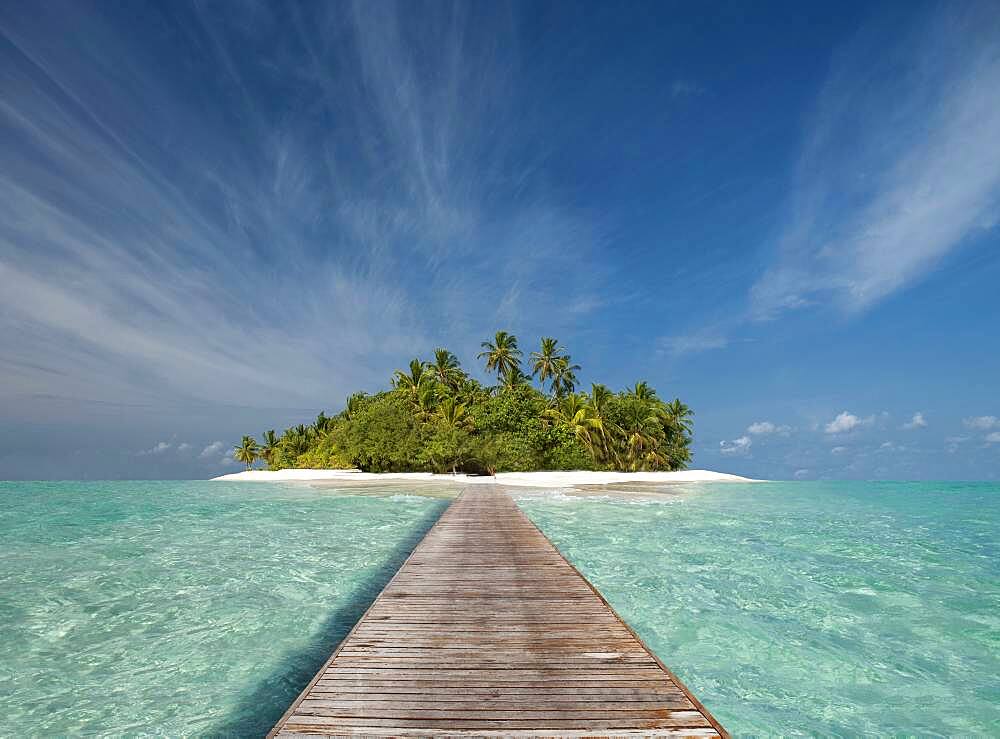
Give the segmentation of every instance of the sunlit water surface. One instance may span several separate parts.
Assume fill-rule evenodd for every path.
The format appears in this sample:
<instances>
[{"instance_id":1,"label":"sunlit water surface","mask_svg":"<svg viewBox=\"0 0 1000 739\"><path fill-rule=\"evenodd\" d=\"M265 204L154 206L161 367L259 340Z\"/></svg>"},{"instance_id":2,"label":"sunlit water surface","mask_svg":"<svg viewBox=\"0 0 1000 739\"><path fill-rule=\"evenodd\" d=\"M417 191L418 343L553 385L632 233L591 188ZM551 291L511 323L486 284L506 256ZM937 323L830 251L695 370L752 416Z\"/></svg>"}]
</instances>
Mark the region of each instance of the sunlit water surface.
<instances>
[{"instance_id":1,"label":"sunlit water surface","mask_svg":"<svg viewBox=\"0 0 1000 739\"><path fill-rule=\"evenodd\" d=\"M733 733L905 734L934 735L975 734L1000 735L1000 486L995 484L846 482L687 486L688 494L629 502L598 497L521 496L521 507Z\"/></svg>"},{"instance_id":2,"label":"sunlit water surface","mask_svg":"<svg viewBox=\"0 0 1000 739\"><path fill-rule=\"evenodd\" d=\"M444 499L411 495L357 496L302 486L195 482L108 483L0 483L0 736L78 733L187 735L196 734L264 735L316 671L449 502Z\"/></svg>"},{"instance_id":3,"label":"sunlit water surface","mask_svg":"<svg viewBox=\"0 0 1000 739\"><path fill-rule=\"evenodd\" d=\"M751 485L690 485L657 492L640 485L623 494L511 491L529 515L734 733L904 734L1000 734L1000 487L984 484L771 483ZM358 491L303 486L183 482L134 483L0 483L0 734L264 734L271 726L446 506L445 489L388 487Z\"/></svg>"}]
</instances>

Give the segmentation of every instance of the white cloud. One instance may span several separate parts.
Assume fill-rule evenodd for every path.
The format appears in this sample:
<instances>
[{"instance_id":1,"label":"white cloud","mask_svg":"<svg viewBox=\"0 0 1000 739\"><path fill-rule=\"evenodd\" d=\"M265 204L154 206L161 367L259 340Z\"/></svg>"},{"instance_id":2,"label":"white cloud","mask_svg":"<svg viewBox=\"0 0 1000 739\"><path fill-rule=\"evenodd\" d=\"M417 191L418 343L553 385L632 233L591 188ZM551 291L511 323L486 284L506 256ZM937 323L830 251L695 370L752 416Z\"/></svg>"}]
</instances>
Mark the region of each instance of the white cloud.
<instances>
[{"instance_id":1,"label":"white cloud","mask_svg":"<svg viewBox=\"0 0 1000 739\"><path fill-rule=\"evenodd\" d=\"M848 451L848 448L844 446L837 446L830 449L830 453L834 455L840 455Z\"/></svg>"},{"instance_id":2,"label":"white cloud","mask_svg":"<svg viewBox=\"0 0 1000 739\"><path fill-rule=\"evenodd\" d=\"M198 454L199 459L205 460L208 464L215 464L223 467L234 466L236 462L228 446L223 441L213 441L204 447L202 451Z\"/></svg>"},{"instance_id":3,"label":"white cloud","mask_svg":"<svg viewBox=\"0 0 1000 739\"><path fill-rule=\"evenodd\" d=\"M439 345L476 347L485 328L514 327L523 337L574 325L606 295L605 216L576 206L537 176L544 161L522 155L533 136L516 103L520 78L504 49L513 49L517 28L500 7L490 21L442 8L421 14L420 33L411 32L403 6L358 3L351 13L316 3L302 20L279 29L235 22L202 7L203 26L220 34L193 68L152 63L156 54L134 54L134 40L114 25L121 15L88 13L79 5L2 31L21 63L4 66L3 126L0 194L0 344L16 367L0 381L0 408L30 415L35 393L163 407L209 403L258 408L315 409L386 376L405 358ZM188 82L206 70L222 70L213 83L237 91L208 115L192 115ZM237 59L225 51L237 39L269 40L264 55ZM286 90L287 115L270 116L275 85ZM163 134L187 130L183 145L164 151ZM502 298L515 284L532 298L504 306ZM290 64L283 50L291 43L304 54L303 64ZM232 136L230 115L246 123L249 136ZM275 76L261 85L251 71L262 64ZM130 58L110 80L107 64L111 58ZM177 59L190 56L179 36ZM332 28L344 43L327 44ZM334 112L338 126L321 123ZM557 269L566 279L547 280Z\"/></svg>"},{"instance_id":4,"label":"white cloud","mask_svg":"<svg viewBox=\"0 0 1000 739\"><path fill-rule=\"evenodd\" d=\"M972 437L966 436L951 436L945 438L945 449L949 454L953 454L957 452L962 444L969 440Z\"/></svg>"},{"instance_id":5,"label":"white cloud","mask_svg":"<svg viewBox=\"0 0 1000 739\"><path fill-rule=\"evenodd\" d=\"M985 437L986 444L991 444L1000 443L1000 432L992 432Z\"/></svg>"},{"instance_id":6,"label":"white cloud","mask_svg":"<svg viewBox=\"0 0 1000 739\"><path fill-rule=\"evenodd\" d=\"M160 441L151 448L138 452L140 456L161 454L171 449L173 445L171 443L164 441Z\"/></svg>"},{"instance_id":7,"label":"white cloud","mask_svg":"<svg viewBox=\"0 0 1000 739\"><path fill-rule=\"evenodd\" d=\"M861 426L870 424L874 422L874 417L861 418L844 410L834 419L825 425L824 429L827 434L835 434L848 433Z\"/></svg>"},{"instance_id":8,"label":"white cloud","mask_svg":"<svg viewBox=\"0 0 1000 739\"><path fill-rule=\"evenodd\" d=\"M971 429L982 430L989 430L996 427L1000 427L1000 419L991 415L985 415L983 416L965 418L963 422L965 426Z\"/></svg>"},{"instance_id":9,"label":"white cloud","mask_svg":"<svg viewBox=\"0 0 1000 739\"><path fill-rule=\"evenodd\" d=\"M915 412L913 415L911 420L903 424L901 428L908 430L912 430L922 428L926 428L928 424L926 420L921 412Z\"/></svg>"},{"instance_id":10,"label":"white cloud","mask_svg":"<svg viewBox=\"0 0 1000 739\"><path fill-rule=\"evenodd\" d=\"M752 286L752 314L758 319L771 319L783 312L819 303L833 303L849 313L863 310L925 276L952 250L996 225L1000 204L1000 61L1000 41L993 2L939 4L900 25L886 15L875 19L831 60L830 73L811 117L794 179L788 217L779 241L780 253L775 264Z\"/></svg>"},{"instance_id":11,"label":"white cloud","mask_svg":"<svg viewBox=\"0 0 1000 739\"><path fill-rule=\"evenodd\" d=\"M747 433L753 435L786 434L791 431L791 427L786 425L778 425L768 421L758 421L751 424L747 429Z\"/></svg>"},{"instance_id":12,"label":"white cloud","mask_svg":"<svg viewBox=\"0 0 1000 739\"><path fill-rule=\"evenodd\" d=\"M200 458L207 458L215 456L222 453L226 449L226 445L221 441L214 441L209 444L203 449L199 455Z\"/></svg>"},{"instance_id":13,"label":"white cloud","mask_svg":"<svg viewBox=\"0 0 1000 739\"><path fill-rule=\"evenodd\" d=\"M748 456L752 445L752 441L749 436L742 436L732 441L720 441L720 452L725 455L742 456Z\"/></svg>"},{"instance_id":14,"label":"white cloud","mask_svg":"<svg viewBox=\"0 0 1000 739\"><path fill-rule=\"evenodd\" d=\"M798 469L793 473L794 479L803 479L807 477L812 473L809 469L802 468L804 469Z\"/></svg>"},{"instance_id":15,"label":"white cloud","mask_svg":"<svg viewBox=\"0 0 1000 739\"><path fill-rule=\"evenodd\" d=\"M191 449L192 445L188 443L184 442L177 446L177 452L185 452Z\"/></svg>"}]
</instances>

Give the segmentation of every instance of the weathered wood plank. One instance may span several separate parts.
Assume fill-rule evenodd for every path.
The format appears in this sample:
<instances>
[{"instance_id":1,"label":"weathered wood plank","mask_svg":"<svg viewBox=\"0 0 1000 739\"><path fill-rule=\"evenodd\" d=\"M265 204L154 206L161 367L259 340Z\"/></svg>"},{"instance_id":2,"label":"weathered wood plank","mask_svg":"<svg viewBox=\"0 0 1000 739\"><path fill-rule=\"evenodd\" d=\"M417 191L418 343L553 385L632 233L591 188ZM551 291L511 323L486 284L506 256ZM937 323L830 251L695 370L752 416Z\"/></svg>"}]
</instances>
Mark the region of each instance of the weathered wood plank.
<instances>
[{"instance_id":1,"label":"weathered wood plank","mask_svg":"<svg viewBox=\"0 0 1000 739\"><path fill-rule=\"evenodd\" d=\"M440 691L430 696L419 691L415 694L387 690L351 692L333 689L322 689L317 685L306 700L366 701L371 702L395 701L401 705L413 702L419 705L452 704L472 704L480 707L486 700L490 705L519 704L555 705L568 702L579 703L607 703L609 699L607 694L601 692L589 693L571 691L555 694L540 694L536 691L503 695L488 691L463 690L451 692ZM690 708L692 704L680 693L672 694L673 700L668 699L667 694L636 690L625 693L614 694L614 703L651 702L659 704L665 701L668 707L679 705Z\"/></svg>"},{"instance_id":2,"label":"weathered wood plank","mask_svg":"<svg viewBox=\"0 0 1000 739\"><path fill-rule=\"evenodd\" d=\"M694 696L667 670L590 585L501 491L479 488L464 492L445 512L336 651L270 733L272 737L358 735L559 736L729 736Z\"/></svg>"},{"instance_id":3,"label":"weathered wood plank","mask_svg":"<svg viewBox=\"0 0 1000 739\"><path fill-rule=\"evenodd\" d=\"M299 727L322 727L334 733L340 726L380 726L389 731L398 727L409 728L425 728L429 730L444 730L477 728L490 730L495 734L497 730L512 729L554 729L586 727L599 730L630 729L655 729L663 727L677 727L706 728L710 726L704 716L697 712L675 717L654 716L650 717L571 717L563 718L553 717L515 718L498 716L462 718L439 716L391 716L383 718L340 716L320 716L297 713L286 724L293 730Z\"/></svg>"}]
</instances>

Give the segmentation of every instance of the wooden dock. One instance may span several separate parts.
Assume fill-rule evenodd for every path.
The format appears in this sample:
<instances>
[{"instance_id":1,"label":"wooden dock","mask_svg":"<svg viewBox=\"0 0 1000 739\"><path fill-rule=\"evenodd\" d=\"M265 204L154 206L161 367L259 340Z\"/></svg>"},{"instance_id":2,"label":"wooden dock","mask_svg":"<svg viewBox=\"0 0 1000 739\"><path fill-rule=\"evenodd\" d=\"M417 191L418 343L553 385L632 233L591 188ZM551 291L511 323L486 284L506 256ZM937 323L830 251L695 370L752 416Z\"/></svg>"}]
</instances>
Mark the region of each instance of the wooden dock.
<instances>
[{"instance_id":1,"label":"wooden dock","mask_svg":"<svg viewBox=\"0 0 1000 739\"><path fill-rule=\"evenodd\" d=\"M729 736L681 682L651 652L599 594L526 517L508 495L491 488L471 488L460 495L439 519L342 643L268 735L286 737L310 735L453 736Z\"/></svg>"}]
</instances>

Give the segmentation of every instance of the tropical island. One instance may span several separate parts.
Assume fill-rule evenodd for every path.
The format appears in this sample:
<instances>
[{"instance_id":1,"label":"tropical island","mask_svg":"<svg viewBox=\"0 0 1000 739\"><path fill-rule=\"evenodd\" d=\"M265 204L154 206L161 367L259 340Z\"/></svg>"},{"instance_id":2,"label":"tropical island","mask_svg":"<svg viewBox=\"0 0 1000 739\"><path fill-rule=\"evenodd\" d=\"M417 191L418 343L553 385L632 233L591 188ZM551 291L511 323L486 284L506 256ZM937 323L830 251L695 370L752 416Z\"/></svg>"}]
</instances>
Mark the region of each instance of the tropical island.
<instances>
[{"instance_id":1,"label":"tropical island","mask_svg":"<svg viewBox=\"0 0 1000 739\"><path fill-rule=\"evenodd\" d=\"M389 389L372 394L361 392L350 395L341 413L330 417L321 412L313 424L290 427L280 435L268 429L260 441L245 435L233 455L249 469L260 459L271 470L295 469L357 469L364 472L397 473L414 472L488 474L550 470L581 470L629 472L682 470L690 460L694 412L677 398L666 402L643 380L617 393L596 382L588 391L577 392L577 372L581 369L556 339L545 337L529 356L530 375L522 366L523 355L515 335L499 330L478 356L498 383L488 387L468 375L450 350L435 348L432 361L412 360L407 370L396 370Z\"/></svg>"}]
</instances>

